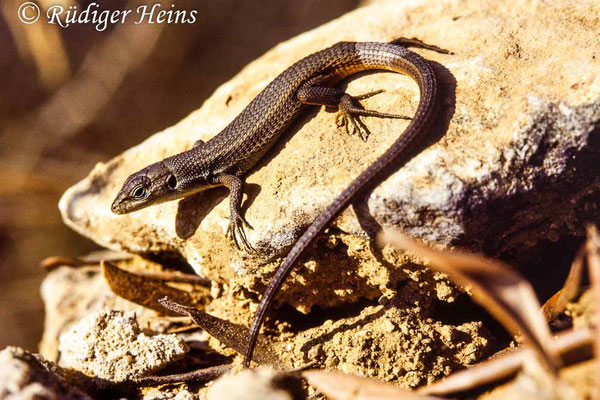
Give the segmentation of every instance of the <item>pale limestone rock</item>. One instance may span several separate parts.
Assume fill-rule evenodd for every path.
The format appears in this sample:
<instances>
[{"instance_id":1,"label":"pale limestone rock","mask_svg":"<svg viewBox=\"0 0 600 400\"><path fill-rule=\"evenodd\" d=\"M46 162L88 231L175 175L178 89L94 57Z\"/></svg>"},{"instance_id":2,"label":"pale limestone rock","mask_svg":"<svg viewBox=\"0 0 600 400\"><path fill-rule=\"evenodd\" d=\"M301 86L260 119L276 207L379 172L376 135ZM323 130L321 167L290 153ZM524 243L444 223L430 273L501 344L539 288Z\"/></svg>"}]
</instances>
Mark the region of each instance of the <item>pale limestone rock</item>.
<instances>
[{"instance_id":1,"label":"pale limestone rock","mask_svg":"<svg viewBox=\"0 0 600 400\"><path fill-rule=\"evenodd\" d=\"M154 311L128 301L113 294L107 284L98 266L80 268L60 267L50 272L43 281L40 290L45 308L44 332L39 347L40 354L46 359L56 362L59 356L58 349L59 337L84 317L105 308L122 311L132 311L136 313L138 323L144 331L162 332L166 324L158 319Z\"/></svg>"},{"instance_id":2,"label":"pale limestone rock","mask_svg":"<svg viewBox=\"0 0 600 400\"><path fill-rule=\"evenodd\" d=\"M265 367L261 367L253 370L248 369L235 373L226 374L209 387L206 397L207 400L220 400L224 399L233 400L261 400L265 399L274 400L293 400L301 398L301 384L297 381L271 368Z\"/></svg>"},{"instance_id":3,"label":"pale limestone rock","mask_svg":"<svg viewBox=\"0 0 600 400\"><path fill-rule=\"evenodd\" d=\"M472 364L492 351L493 341L488 340L489 334L480 322L457 323L443 322L432 318L439 295L422 289L423 285L435 286L435 281L425 281L422 274L418 282L405 282L397 292L391 290L378 306L365 306L360 312L340 315L340 309L330 311L328 320L293 335L274 335L273 351L287 365L299 367L316 360L328 367L388 381L392 380L405 387L415 387ZM104 305L113 309L136 310L137 316L141 307L117 297L107 289L97 268L77 268L61 267L51 272L43 283L43 292L48 316L41 349L47 354L58 346L59 334L66 331L75 323ZM251 319L253 311L248 302L231 295L228 289L222 288L210 304L210 313L244 325ZM198 349L199 344L205 349L211 348L222 353L225 348L216 340L209 340L206 331L177 335ZM153 311L146 310L137 320L144 331L163 332L166 327L164 318L158 318ZM174 396L172 391L164 392L157 389L144 394L148 399L155 395ZM460 313L460 308L453 312Z\"/></svg>"},{"instance_id":4,"label":"pale limestone rock","mask_svg":"<svg viewBox=\"0 0 600 400\"><path fill-rule=\"evenodd\" d=\"M335 198L340 191L404 131L407 121L366 118L372 134L367 143L336 130L333 114L318 109L299 119L282 142L247 180L251 199L245 215L255 229L246 233L262 256L247 258L224 238L230 212L225 190L212 190L178 202L170 202L124 216L111 214L110 204L127 176L148 164L187 149L198 139L207 140L227 125L267 83L296 60L342 40L387 41L400 37L414 37L455 52L451 56L424 50L415 50L434 63L441 85L440 119L430 135L429 146L370 194L367 207L345 211L333 225L337 227L307 253L316 265L297 269L279 298L306 312L313 305L331 306L381 294L389 283L402 278L399 268L386 268L367 248L362 226L377 224L402 229L410 234L440 244L460 244L494 253L518 249L546 238L555 240L564 235L581 234L583 222L599 220L600 176L597 159L600 148L600 43L597 39L600 5L596 2L552 1L482 2L477 0L409 1L381 1L362 8L275 47L222 86L195 112L180 122L104 164L98 164L88 177L67 191L59 204L66 224L106 247L136 252L179 252L199 274L220 282L228 282L261 293L278 260L310 222ZM412 115L419 98L416 86L408 77L389 73L373 73L350 80L347 90L353 95L386 88L386 92L363 102L367 108ZM408 259L385 259L403 266Z\"/></svg>"},{"instance_id":5,"label":"pale limestone rock","mask_svg":"<svg viewBox=\"0 0 600 400\"><path fill-rule=\"evenodd\" d=\"M91 399L87 395L72 387L62 378L52 371L53 365L38 356L20 348L14 347L8 347L0 352L0 399L9 400L84 400Z\"/></svg>"},{"instance_id":6,"label":"pale limestone rock","mask_svg":"<svg viewBox=\"0 0 600 400\"><path fill-rule=\"evenodd\" d=\"M198 400L200 397L197 395L192 393L187 390L182 390L176 393L167 391L166 390L158 388L153 389L155 390L151 390L143 396L143 400Z\"/></svg>"},{"instance_id":7,"label":"pale limestone rock","mask_svg":"<svg viewBox=\"0 0 600 400\"><path fill-rule=\"evenodd\" d=\"M104 310L92 314L86 317L61 336L59 341L60 363L62 367L75 369L87 375L115 382L119 382L147 375L183 357L188 351L187 345L174 334L149 336L141 332L135 314L131 312Z\"/></svg>"}]
</instances>

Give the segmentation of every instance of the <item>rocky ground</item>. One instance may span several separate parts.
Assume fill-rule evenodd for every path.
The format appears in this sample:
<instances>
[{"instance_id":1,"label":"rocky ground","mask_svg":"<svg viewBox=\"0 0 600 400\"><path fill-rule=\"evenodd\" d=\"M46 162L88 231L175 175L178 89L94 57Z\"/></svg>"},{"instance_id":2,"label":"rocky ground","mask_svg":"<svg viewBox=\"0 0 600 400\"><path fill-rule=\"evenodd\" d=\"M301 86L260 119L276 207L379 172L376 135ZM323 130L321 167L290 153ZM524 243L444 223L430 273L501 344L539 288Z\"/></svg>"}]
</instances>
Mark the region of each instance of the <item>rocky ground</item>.
<instances>
[{"instance_id":1,"label":"rocky ground","mask_svg":"<svg viewBox=\"0 0 600 400\"><path fill-rule=\"evenodd\" d=\"M226 191L218 189L123 216L112 215L109 206L125 178L145 165L189 148L197 139L208 139L220 130L280 71L302 57L341 40L386 41L411 36L452 51L452 55L416 50L432 62L440 80L441 98L439 117L427 147L363 201L341 215L309 250L278 296L279 307L266 322L263 346L286 368L298 368L315 361L318 367L371 377L409 389L421 387L479 361L511 344L511 337L468 299L469 295L443 275L424 268L419 260L398 250L377 247L372 236L380 227L396 228L440 247L460 246L517 261L521 255L538 252L540 243L581 235L586 221L598 221L599 180L600 54L597 38L600 10L596 4L565 1L510 4L462 0L456 1L375 2L274 48L219 88L203 106L184 120L96 168L63 196L59 206L66 224L107 248L143 255L100 266L95 262L80 268L61 266L50 273L41 288L46 306L46 326L38 357L13 348L1 353L18 371L18 383L3 393L47 389L47 398L101 396L111 390L149 398L235 398L301 399L316 393L297 379L265 369L225 376L211 385L152 385L146 380L140 393L130 385L157 372L172 374L232 362L235 371L241 363L234 346L193 328L190 319L169 313L157 300L160 293L234 324L230 329L244 331L257 307L258 299L288 248L315 216L406 127L407 121L365 119L372 133L366 143L337 131L332 113L314 110L292 127L291 133L249 177L244 212L254 229L247 234L258 255L241 252L225 239L229 208ZM366 108L411 115L418 100L416 85L403 75L376 72L351 80L346 87L354 95L384 88L386 92L363 102ZM191 267L203 280L172 283L156 276ZM588 314L573 304L567 312L580 321ZM70 386L89 388L85 395Z\"/></svg>"}]
</instances>

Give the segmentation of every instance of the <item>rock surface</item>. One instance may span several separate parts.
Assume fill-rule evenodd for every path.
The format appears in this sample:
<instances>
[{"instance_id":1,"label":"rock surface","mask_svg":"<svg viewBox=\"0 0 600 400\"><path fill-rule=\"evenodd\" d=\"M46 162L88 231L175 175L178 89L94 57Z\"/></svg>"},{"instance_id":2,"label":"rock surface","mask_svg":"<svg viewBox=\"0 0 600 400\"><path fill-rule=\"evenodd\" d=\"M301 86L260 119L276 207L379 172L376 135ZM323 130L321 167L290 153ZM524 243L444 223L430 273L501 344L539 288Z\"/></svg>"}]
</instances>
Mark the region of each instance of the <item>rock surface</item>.
<instances>
[{"instance_id":1,"label":"rock surface","mask_svg":"<svg viewBox=\"0 0 600 400\"><path fill-rule=\"evenodd\" d=\"M457 317L466 310L451 304L452 312L446 312L443 321L435 314L441 297L446 298L456 290L440 277L426 276L420 268L413 271L418 279L405 281L400 289L389 289L387 296L379 299L378 304L372 301L302 317L294 322L288 312L268 324L267 337L276 356L287 365L299 367L313 361L330 368L396 382L406 387L416 387L474 363L483 357L493 352L494 344L487 329L479 322ZM82 340L68 341L64 332L74 329L73 322L97 313L106 307L139 312L140 307L117 297L104 284L98 267L77 268L60 267L51 272L43 284L48 320L41 351L53 357L60 335L62 352L78 352ZM255 310L248 299L240 298L240 287L216 286L210 293L210 305L205 309L213 315L244 326L249 322ZM178 335L185 340L190 340L205 349L228 356L238 355L217 340L203 333L193 337ZM144 332L164 332L170 329L169 321L146 309L142 314ZM121 268L131 269L131 263L143 269L142 260L133 259L120 263ZM123 334L124 344L115 343L110 345L126 347L131 338ZM432 292L430 288L437 285L439 290Z\"/></svg>"},{"instance_id":2,"label":"rock surface","mask_svg":"<svg viewBox=\"0 0 600 400\"><path fill-rule=\"evenodd\" d=\"M188 351L187 345L175 335L160 335L148 336L141 332L135 314L131 312L104 310L87 316L60 337L59 346L61 366L79 371L87 375L114 382L121 382L147 375L183 357Z\"/></svg>"},{"instance_id":3,"label":"rock surface","mask_svg":"<svg viewBox=\"0 0 600 400\"><path fill-rule=\"evenodd\" d=\"M413 37L454 51L454 56L416 50L433 62L441 83L441 111L427 148L375 190L364 205L345 211L306 257L311 261L293 277L279 298L306 312L315 304L330 306L380 294L395 275L368 250L364 226L378 225L398 227L412 235L442 244L460 244L494 253L513 250L546 238L555 240L564 234L580 234L582 221L598 219L600 173L598 168L600 105L600 46L597 39L600 9L596 2L576 3L571 1L503 3L471 0L430 2L424 0L407 2L385 1L369 5L275 47L218 89L200 108L182 121L94 169L87 178L65 192L59 206L66 224L106 247L144 253L179 253L202 275L222 283L234 279L243 287L259 293L284 253L303 230L347 184L402 133L407 121L367 118L365 122L373 133L367 143L336 130L333 114L316 109L298 120L283 141L249 177L245 215L254 228L247 235L262 256L251 258L234 248L225 237L229 210L226 190L218 189L123 216L112 215L109 206L127 176L146 165L189 148L197 139L208 139L225 127L267 83L294 61L342 40L386 42L399 37ZM386 92L363 102L368 108L411 115L419 99L416 85L407 77L389 73L375 73L350 80L347 91L356 95L384 87ZM331 289L317 293L304 290L305 282ZM363 265L379 266L376 273L364 271ZM340 232L348 233L348 239L340 240Z\"/></svg>"},{"instance_id":4,"label":"rock surface","mask_svg":"<svg viewBox=\"0 0 600 400\"><path fill-rule=\"evenodd\" d=\"M17 347L8 347L0 352L0 399L11 400L86 400L91 398L73 387L52 370L51 364L45 361L40 357Z\"/></svg>"},{"instance_id":5,"label":"rock surface","mask_svg":"<svg viewBox=\"0 0 600 400\"><path fill-rule=\"evenodd\" d=\"M76 269L65 267L58 268L50 273L42 283L41 292L45 307L45 313L44 332L39 347L40 354L47 359L55 362L59 359L58 345L60 336L74 326L78 321L91 314L106 308L113 310L136 312L138 323L144 331L162 332L165 324L156 318L156 312L116 296L112 293L102 275L99 266L91 266Z\"/></svg>"},{"instance_id":6,"label":"rock surface","mask_svg":"<svg viewBox=\"0 0 600 400\"><path fill-rule=\"evenodd\" d=\"M434 300L418 294L419 283L408 283L410 290L403 290L394 298L381 298L378 305L359 305L352 310L338 309L337 314L328 309L327 318L311 315L303 322L310 327L300 328L300 332L279 327L276 335L272 326L267 331L273 349L280 358L296 367L317 360L320 368L373 377L381 381L389 381L407 388L425 384L472 363L494 350L485 328L478 322L464 322L454 325L440 321L438 316L432 314ZM245 371L239 374L232 374L208 387L181 386L175 385L145 387L139 395L145 399L193 399L220 398L232 398L221 394L239 390L244 398L294 398L293 382L284 380L282 375L268 368L261 368L256 371ZM90 273L90 268L73 269L62 267L51 272L44 285L49 290L56 286L64 288L63 300L65 307L55 302L47 305L47 309L60 321L77 320L90 313L90 309L68 307L80 295L75 288L88 288L88 297L81 299L97 308L101 301L90 301L94 296L111 298L96 281L102 275ZM205 333L178 333L178 337L189 342L191 350L176 368L180 368L190 359L202 360L204 366L215 365L215 357L207 357L206 348L228 355L233 353L211 338L207 344ZM225 316L231 320L249 319L250 313L247 304L236 299L225 289L212 291L215 297L210 305L211 313ZM588 398L595 385L592 378L596 362L588 361L564 370L566 380L579 391L583 398ZM491 393L491 398L526 398L535 388L531 378L512 380ZM589 326L594 309L589 290L577 302L568 304L567 313L573 318L575 327ZM464 314L459 319L465 319L469 312L465 305L453 304L443 313L443 319L452 319L454 314ZM156 322L160 317L147 315L149 326L161 326ZM44 336L46 341L51 342L50 334L66 330L54 328ZM309 388L307 398L314 399L314 389ZM200 344L204 351L193 354ZM89 389L78 380L79 387ZM304 324L296 322L295 330ZM92 381L92 391L98 386ZM242 358L237 357L238 366Z\"/></svg>"},{"instance_id":7,"label":"rock surface","mask_svg":"<svg viewBox=\"0 0 600 400\"><path fill-rule=\"evenodd\" d=\"M217 381L208 389L206 399L209 400L220 400L224 399L235 400L261 400L265 399L276 400L298 400L303 398L300 381L280 373L270 368L263 367L253 370L244 370L235 374L228 374L222 377Z\"/></svg>"}]
</instances>

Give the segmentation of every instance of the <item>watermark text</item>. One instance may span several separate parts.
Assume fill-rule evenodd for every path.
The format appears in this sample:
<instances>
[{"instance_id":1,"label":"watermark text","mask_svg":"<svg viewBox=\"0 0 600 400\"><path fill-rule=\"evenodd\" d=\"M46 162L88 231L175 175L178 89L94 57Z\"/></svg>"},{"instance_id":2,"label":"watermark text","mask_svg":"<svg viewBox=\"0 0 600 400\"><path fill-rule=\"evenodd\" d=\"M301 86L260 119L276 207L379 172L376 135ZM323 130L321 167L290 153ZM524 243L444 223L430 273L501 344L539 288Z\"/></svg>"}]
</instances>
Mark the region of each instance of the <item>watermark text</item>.
<instances>
[{"instance_id":1,"label":"watermark text","mask_svg":"<svg viewBox=\"0 0 600 400\"><path fill-rule=\"evenodd\" d=\"M67 28L72 25L83 24L93 24L97 31L105 31L110 25L122 24L131 20L136 24L194 24L197 20L197 10L188 10L176 9L174 4L167 6L157 3L153 5L142 5L133 10L113 10L101 9L98 3L92 2L86 8L81 8L76 5L65 7L61 5L50 6L45 12L46 22L63 28ZM18 19L25 24L31 24L38 21L42 13L35 2L23 2L18 10Z\"/></svg>"}]
</instances>

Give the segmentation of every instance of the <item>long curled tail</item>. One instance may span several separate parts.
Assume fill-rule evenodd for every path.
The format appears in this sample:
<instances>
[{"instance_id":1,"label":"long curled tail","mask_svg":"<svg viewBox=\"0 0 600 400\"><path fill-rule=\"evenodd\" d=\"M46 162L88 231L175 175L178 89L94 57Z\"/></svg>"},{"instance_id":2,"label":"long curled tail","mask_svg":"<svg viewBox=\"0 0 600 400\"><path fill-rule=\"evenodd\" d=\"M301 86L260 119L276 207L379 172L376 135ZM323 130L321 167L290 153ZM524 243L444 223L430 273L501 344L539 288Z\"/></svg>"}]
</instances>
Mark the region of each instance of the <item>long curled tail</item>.
<instances>
[{"instance_id":1,"label":"long curled tail","mask_svg":"<svg viewBox=\"0 0 600 400\"><path fill-rule=\"evenodd\" d=\"M245 354L244 366L248 367L251 361L259 330L277 292L300 256L314 240L318 233L336 218L350 203L357 194L374 183L379 183L391 174L390 167L397 169L404 165L410 158L414 149L426 135L433 120L437 93L437 80L430 63L417 54L396 44L376 43L356 43L355 47L360 65L352 65L353 73L363 70L384 69L408 75L416 81L420 90L420 101L413 119L403 134L370 166L364 171L321 213L296 242L275 274L263 295L251 326Z\"/></svg>"}]
</instances>

